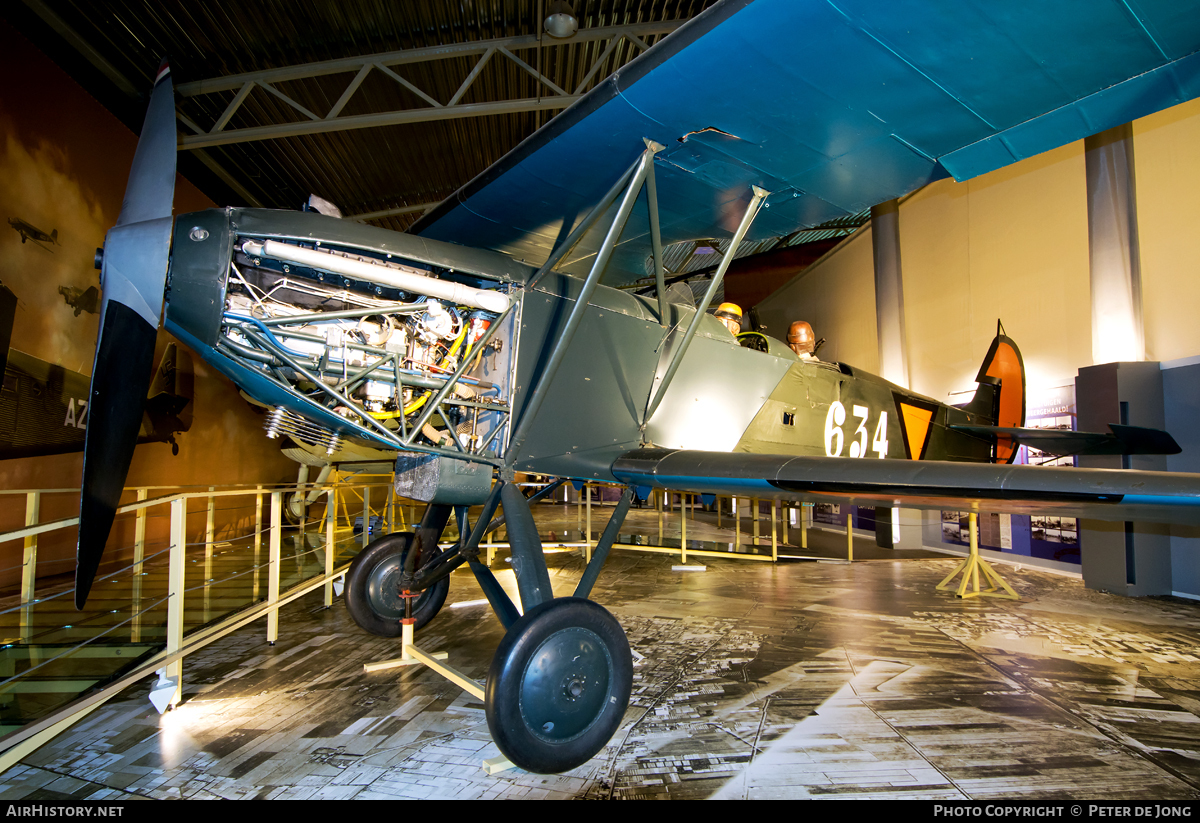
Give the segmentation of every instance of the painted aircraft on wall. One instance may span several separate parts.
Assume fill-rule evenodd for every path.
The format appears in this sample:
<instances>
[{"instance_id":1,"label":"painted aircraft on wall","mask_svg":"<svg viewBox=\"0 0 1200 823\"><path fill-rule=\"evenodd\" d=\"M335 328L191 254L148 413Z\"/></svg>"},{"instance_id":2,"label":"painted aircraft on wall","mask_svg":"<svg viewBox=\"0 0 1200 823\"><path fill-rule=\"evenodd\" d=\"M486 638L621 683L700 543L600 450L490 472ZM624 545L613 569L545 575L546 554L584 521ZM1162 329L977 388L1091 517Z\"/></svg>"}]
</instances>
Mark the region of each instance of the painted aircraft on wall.
<instances>
[{"instance_id":1,"label":"painted aircraft on wall","mask_svg":"<svg viewBox=\"0 0 1200 823\"><path fill-rule=\"evenodd\" d=\"M90 286L86 289L81 289L77 287L60 285L57 290L66 303L74 309L74 314L77 318L83 312L94 314L99 313L100 301L100 292L96 286Z\"/></svg>"},{"instance_id":2,"label":"painted aircraft on wall","mask_svg":"<svg viewBox=\"0 0 1200 823\"><path fill-rule=\"evenodd\" d=\"M0 389L0 460L83 451L87 421L89 377L16 350L10 350ZM175 434L189 430L191 424L190 403L191 398L190 375L177 367L177 357L187 360L188 352L180 352L170 343L160 362L143 407L137 443L169 443L174 455L179 449Z\"/></svg>"},{"instance_id":3,"label":"painted aircraft on wall","mask_svg":"<svg viewBox=\"0 0 1200 823\"><path fill-rule=\"evenodd\" d=\"M60 245L57 239L57 228L48 234L18 217L8 219L9 226L19 232L22 244L31 239L37 245L46 250L53 252L46 244Z\"/></svg>"},{"instance_id":4,"label":"painted aircraft on wall","mask_svg":"<svg viewBox=\"0 0 1200 823\"><path fill-rule=\"evenodd\" d=\"M1025 431L1021 354L1001 333L984 360L973 402L956 409L845 365L806 360L768 338L763 352L744 347L707 311L730 260L724 258L698 307L671 302L660 253L665 243L732 235L731 243L783 235L894 198L942 177L968 178L1200 95L1200 17L1195 1L1133 12L1125 3L1043 4L1012 14L985 2L895 4L728 0L709 9L598 87L402 234L317 214L229 208L171 217L175 130L169 71L159 72L122 209L103 249L103 302L85 457L75 600L82 608L99 564L129 463L165 292L165 326L269 411L266 434L336 451L346 440L397 452L397 491L429 503L416 532L385 536L363 550L347 575L346 606L367 631L397 637L405 620L422 626L441 608L452 569L469 564L507 631L487 675L488 726L501 751L522 768L546 773L572 769L599 751L620 724L633 676L628 645L617 621L588 597L633 497L653 488L798 500L1200 522L1200 476L1159 473L1037 468L1009 464L1018 443L1042 435ZM511 481L516 471L621 483L626 489L572 598L554 596L528 500ZM502 521L509 532L523 615L477 557L481 538ZM1071 450L1153 450L1158 434L1113 427ZM451 516L458 520L460 543L443 552L437 541ZM649 298L615 288L652 277L657 287ZM468 506L484 507L472 525Z\"/></svg>"},{"instance_id":5,"label":"painted aircraft on wall","mask_svg":"<svg viewBox=\"0 0 1200 823\"><path fill-rule=\"evenodd\" d=\"M89 376L9 347L18 299L6 285L0 285L0 368L3 379L0 389L0 459L41 456L83 451L87 421ZM190 356L170 342L163 353L145 399L137 443L163 442L171 444L173 453L179 453L174 434L190 429L192 385Z\"/></svg>"}]
</instances>

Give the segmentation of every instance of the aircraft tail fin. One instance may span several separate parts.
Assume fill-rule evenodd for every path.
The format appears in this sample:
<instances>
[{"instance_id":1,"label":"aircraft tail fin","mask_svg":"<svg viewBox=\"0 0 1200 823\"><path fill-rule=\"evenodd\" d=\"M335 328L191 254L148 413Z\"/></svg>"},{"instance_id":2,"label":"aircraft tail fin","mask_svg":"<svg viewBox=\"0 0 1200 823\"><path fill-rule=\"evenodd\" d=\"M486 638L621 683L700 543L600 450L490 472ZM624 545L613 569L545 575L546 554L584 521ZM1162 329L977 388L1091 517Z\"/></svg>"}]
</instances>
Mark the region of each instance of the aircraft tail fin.
<instances>
[{"instance_id":1,"label":"aircraft tail fin","mask_svg":"<svg viewBox=\"0 0 1200 823\"><path fill-rule=\"evenodd\" d=\"M57 237L58 235L57 229L53 229L51 233L51 242L57 245L58 243Z\"/></svg>"},{"instance_id":2,"label":"aircraft tail fin","mask_svg":"<svg viewBox=\"0 0 1200 823\"><path fill-rule=\"evenodd\" d=\"M975 379L979 386L972 400L962 408L971 415L988 421L987 425L1003 428L1019 428L1024 426L1026 388L1025 373L1022 356L1015 342L1005 335L1002 324L998 321L996 334ZM1011 463L1015 458L1019 445L1013 438L997 438L993 461L999 463Z\"/></svg>"},{"instance_id":3,"label":"aircraft tail fin","mask_svg":"<svg viewBox=\"0 0 1200 823\"><path fill-rule=\"evenodd\" d=\"M147 399L166 394L175 394L177 351L177 345L173 341L168 343L165 348L157 370L151 382L147 395Z\"/></svg>"}]
</instances>

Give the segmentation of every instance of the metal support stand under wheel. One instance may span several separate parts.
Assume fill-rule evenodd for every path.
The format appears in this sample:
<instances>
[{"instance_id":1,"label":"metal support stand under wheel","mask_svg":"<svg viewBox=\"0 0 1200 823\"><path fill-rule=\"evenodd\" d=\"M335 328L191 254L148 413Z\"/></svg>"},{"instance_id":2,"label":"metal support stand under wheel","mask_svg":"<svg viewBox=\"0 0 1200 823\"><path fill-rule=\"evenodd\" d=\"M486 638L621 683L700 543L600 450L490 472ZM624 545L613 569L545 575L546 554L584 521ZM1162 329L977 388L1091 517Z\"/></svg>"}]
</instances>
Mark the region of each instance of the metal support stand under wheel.
<instances>
[{"instance_id":1,"label":"metal support stand under wheel","mask_svg":"<svg viewBox=\"0 0 1200 823\"><path fill-rule=\"evenodd\" d=\"M978 514L973 512L969 514L969 526L970 544L969 555L945 578L936 587L937 591L950 589L950 581L961 573L963 577L956 590L956 597L963 598L988 596L997 598L1020 600L1019 596L994 570L988 563L979 556L978 543ZM984 573L986 581L991 584L988 588L980 589L979 571Z\"/></svg>"}]
</instances>

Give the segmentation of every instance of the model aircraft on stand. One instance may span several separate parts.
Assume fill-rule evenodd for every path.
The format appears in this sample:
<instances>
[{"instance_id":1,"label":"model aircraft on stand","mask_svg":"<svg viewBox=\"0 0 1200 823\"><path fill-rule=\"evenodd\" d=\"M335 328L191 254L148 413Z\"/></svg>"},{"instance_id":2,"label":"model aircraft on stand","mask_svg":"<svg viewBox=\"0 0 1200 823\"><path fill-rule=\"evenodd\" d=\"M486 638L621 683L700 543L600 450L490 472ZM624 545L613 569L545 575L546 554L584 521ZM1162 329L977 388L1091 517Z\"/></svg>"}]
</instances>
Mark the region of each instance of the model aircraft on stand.
<instances>
[{"instance_id":1,"label":"model aircraft on stand","mask_svg":"<svg viewBox=\"0 0 1200 823\"><path fill-rule=\"evenodd\" d=\"M795 500L1074 515L1105 519L1200 522L1200 475L1010 466L1019 443L1070 453L1169 451L1176 447L1163 433L1114 426L1108 434L1024 430L1024 370L1016 344L999 333L980 370L974 400L957 409L843 364L800 358L778 341L747 349L707 311L740 241L780 236L903 194L946 175L969 178L1200 94L1200 17L1194 1L1134 13L1124 3L1051 4L1004 17L986 2L906 4L727 0L712 7L604 82L403 234L316 214L232 208L171 217L176 133L169 73L159 72L120 216L103 249L103 305L85 455L76 598L82 607L97 569L130 461L165 290L165 327L269 410L266 433L334 450L345 440L396 453L397 492L429 503L415 532L385 536L364 548L347 575L347 607L362 628L388 637L433 618L445 598L450 571L468 564L507 630L488 673L485 704L489 728L502 753L525 770L558 773L584 763L605 745L621 721L631 692L631 655L620 625L588 598L633 498L653 488ZM620 483L625 490L572 597L555 597L528 500L511 480L517 471ZM669 301L661 262L663 244L732 234L729 250L697 307ZM477 555L483 535L505 522L523 610L513 604ZM647 298L614 287L653 275L658 288ZM453 548L437 544L451 516L462 536Z\"/></svg>"}]
</instances>

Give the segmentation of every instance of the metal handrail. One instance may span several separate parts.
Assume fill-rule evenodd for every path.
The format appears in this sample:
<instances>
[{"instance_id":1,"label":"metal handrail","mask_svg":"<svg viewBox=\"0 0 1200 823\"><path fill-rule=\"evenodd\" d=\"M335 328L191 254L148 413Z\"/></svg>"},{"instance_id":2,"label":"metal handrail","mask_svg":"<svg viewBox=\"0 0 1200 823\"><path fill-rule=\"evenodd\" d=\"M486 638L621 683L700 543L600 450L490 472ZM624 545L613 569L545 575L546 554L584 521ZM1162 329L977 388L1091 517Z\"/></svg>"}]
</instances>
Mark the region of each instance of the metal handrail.
<instances>
[{"instance_id":1,"label":"metal handrail","mask_svg":"<svg viewBox=\"0 0 1200 823\"><path fill-rule=\"evenodd\" d=\"M0 682L1 688L42 669L54 660L75 654L90 644L111 642L111 635L166 605L166 637L163 648L130 672L95 693L80 698L52 714L0 738L0 772L133 683L158 671L177 702L181 694L182 662L186 655L262 617L267 617L267 640L273 643L278 633L280 607L324 585L326 607L332 604L332 582L345 573L347 565L334 567L335 546L359 539L357 535L335 540L338 494L341 490L362 489L363 514L371 514L369 489L383 484L362 481L362 474L352 479L321 484L247 485L236 487L143 487L134 490L143 498L120 506L118 512L137 512L139 529L133 562L100 579L109 580L132 571L134 592L140 592L139 573L152 561L168 554L169 570L168 594L149 603L132 593L136 605L128 616L113 626L95 625L98 634L72 646L65 653ZM256 495L256 529L236 539L256 549L252 567L192 586L185 585L184 561L189 544L184 540L188 501L203 497L210 502L204 543L206 560L213 558L215 497ZM325 569L285 591L280 591L282 530L281 513L285 493L303 491L327 495L324 517L305 522L323 524ZM183 598L248 574L261 574L264 568L268 571L265 598L230 613L226 617L183 634ZM168 547L148 556L141 555L145 542L144 524L149 510L162 505L171 508ZM79 518L66 518L48 523L31 523L23 528L0 532L0 542L24 539L36 558L36 536L77 524ZM716 553L687 548L685 506L681 506L684 530L680 548L621 545L617 547L645 551L679 551L685 562L688 554L704 556ZM581 526L586 502L587 520L582 543L589 558L594 544L591 524L592 484L587 484L588 491L579 500ZM34 608L38 600L29 596L19 605L0 612L0 616ZM389 492L385 503L389 525L396 505L406 504ZM767 560L775 558L774 517L772 513L771 554L749 558ZM271 495L270 525L265 522L262 495ZM22 490L27 497L73 490ZM506 545L488 539L489 563L494 549ZM27 505L26 517L36 519L38 505ZM369 521L364 517L363 544L370 538ZM29 562L27 581L35 580L35 562ZM150 491L173 488L173 492L150 498ZM258 551L267 548L267 562L259 562ZM251 591L253 599L260 596L257 581ZM321 554L322 546L301 552ZM16 494L14 490L0 490L0 494ZM140 642L135 629L132 642ZM263 546L264 534L271 545Z\"/></svg>"},{"instance_id":2,"label":"metal handrail","mask_svg":"<svg viewBox=\"0 0 1200 823\"><path fill-rule=\"evenodd\" d=\"M345 573L347 566L334 567L334 553L359 536L335 539L338 498L343 490L364 489L363 511L371 514L369 489L385 483L365 481L361 475L325 484L242 485L220 488L209 486L165 486L130 488L140 499L118 506L117 513L137 513L133 561L99 579L113 581L133 572L130 582L134 608L114 626L100 622L86 629L97 633L30 669L0 680L0 688L9 688L23 678L40 676L48 665L76 654L90 644L111 643L113 634L129 629L132 642L138 642L143 618L166 605L165 641L154 639L166 647L132 672L94 694L74 701L67 707L0 738L0 771L128 685L160 669L160 676L173 678L175 703L181 694L182 662L187 653L262 616L268 617L268 640L273 643L278 631L278 609L302 594L324 586L326 606L332 605L332 582ZM219 541L243 543L256 552L251 567L228 575L185 586L185 555L191 545L204 545L205 562L214 559L216 497L255 495L255 528L247 534ZM70 590L35 598L37 536L78 525L78 517L36 523L42 494L78 493L78 489L44 489L40 490L0 490L0 494L26 494L26 526L0 533L0 542L24 539L26 554L20 604L0 611L0 616L21 612L22 641L13 641L5 649L29 644L30 613L39 605ZM249 574L260 575L266 569L267 584L260 592L258 581L250 591L254 602L183 636L183 598ZM325 513L321 518L305 521L324 531L325 545L282 557L282 506L284 495L295 492L326 495ZM170 537L167 546L143 557L148 511L164 505L170 509ZM280 589L283 563L311 554L325 554L324 569L281 593ZM168 595L141 601L141 576L148 565L161 570L163 555L167 555ZM209 501L204 540L190 545L184 537L188 515L204 515L200 508L187 512L187 502L200 497ZM377 475L390 487L384 504L387 523L391 523L399 500L390 491L391 476ZM263 505L263 495L271 495L269 525ZM259 562L258 552L267 549L267 562ZM251 507L224 508L223 512L245 511ZM364 528L362 540L366 544L370 526ZM151 490L169 492L150 498ZM308 562L302 562L301 570L313 568ZM103 618L106 611L91 616Z\"/></svg>"}]
</instances>

